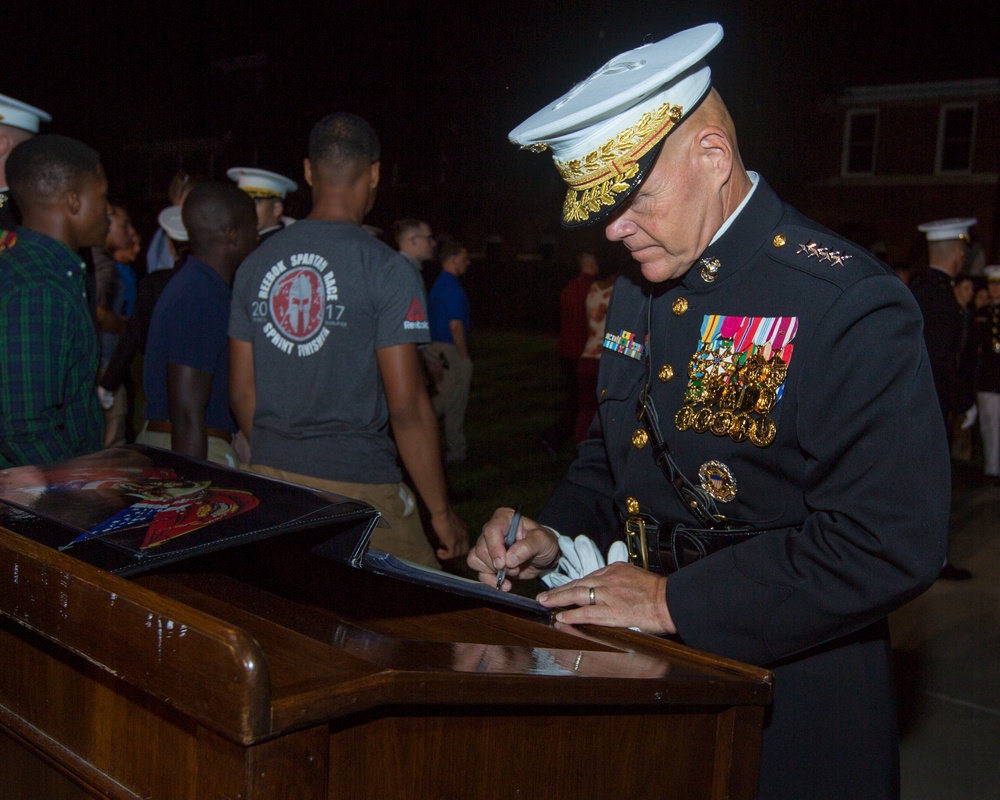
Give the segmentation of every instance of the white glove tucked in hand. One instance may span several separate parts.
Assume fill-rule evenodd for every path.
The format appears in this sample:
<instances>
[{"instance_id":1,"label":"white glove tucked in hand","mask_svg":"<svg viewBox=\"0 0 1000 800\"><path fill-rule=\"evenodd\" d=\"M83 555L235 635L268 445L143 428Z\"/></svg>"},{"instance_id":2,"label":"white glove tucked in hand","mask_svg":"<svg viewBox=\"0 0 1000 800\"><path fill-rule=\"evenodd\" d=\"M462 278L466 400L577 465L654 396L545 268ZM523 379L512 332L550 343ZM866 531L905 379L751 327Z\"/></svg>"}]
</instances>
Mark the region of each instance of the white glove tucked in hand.
<instances>
[{"instance_id":1,"label":"white glove tucked in hand","mask_svg":"<svg viewBox=\"0 0 1000 800\"><path fill-rule=\"evenodd\" d=\"M609 549L606 562L593 540L583 535L578 536L575 540L553 531L557 538L561 553L555 569L540 577L547 587L554 588L589 574L611 563L628 561L628 553L626 545L620 541L614 542Z\"/></svg>"}]
</instances>

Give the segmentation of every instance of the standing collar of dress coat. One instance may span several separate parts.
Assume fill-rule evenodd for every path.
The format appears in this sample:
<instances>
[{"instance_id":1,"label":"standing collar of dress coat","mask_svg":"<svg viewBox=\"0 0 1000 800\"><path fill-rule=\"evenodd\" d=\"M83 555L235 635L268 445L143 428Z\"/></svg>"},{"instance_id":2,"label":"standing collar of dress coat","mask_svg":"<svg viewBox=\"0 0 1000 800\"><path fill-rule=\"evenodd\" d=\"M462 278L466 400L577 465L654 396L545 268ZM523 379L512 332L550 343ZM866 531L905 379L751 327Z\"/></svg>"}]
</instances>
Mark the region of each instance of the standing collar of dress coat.
<instances>
[{"instance_id":1,"label":"standing collar of dress coat","mask_svg":"<svg viewBox=\"0 0 1000 800\"><path fill-rule=\"evenodd\" d=\"M683 286L690 291L708 291L719 285L744 266L761 247L781 217L784 211L781 201L761 176L751 172L750 175L754 185L742 203L726 221L702 255L692 266L682 279ZM703 278L703 264L715 262L719 263L714 273L714 280L708 281Z\"/></svg>"}]
</instances>

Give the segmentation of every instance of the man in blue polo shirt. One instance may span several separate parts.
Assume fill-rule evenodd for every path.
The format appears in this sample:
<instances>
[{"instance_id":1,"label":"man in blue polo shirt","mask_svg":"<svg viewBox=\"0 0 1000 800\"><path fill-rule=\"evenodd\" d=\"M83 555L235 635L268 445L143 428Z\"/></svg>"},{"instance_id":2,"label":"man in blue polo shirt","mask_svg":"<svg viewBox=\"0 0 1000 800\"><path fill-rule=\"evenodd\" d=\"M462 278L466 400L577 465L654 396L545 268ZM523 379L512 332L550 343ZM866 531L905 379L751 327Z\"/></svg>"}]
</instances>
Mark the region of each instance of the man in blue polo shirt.
<instances>
[{"instance_id":1,"label":"man in blue polo shirt","mask_svg":"<svg viewBox=\"0 0 1000 800\"><path fill-rule=\"evenodd\" d=\"M230 408L228 385L228 330L232 283L237 267L257 245L257 219L253 200L233 183L212 181L196 185L183 205L182 218L190 239L191 251L182 269L167 285L156 304L149 328L144 374L146 426L136 440L234 467L239 462L231 443L237 427Z\"/></svg>"},{"instance_id":2,"label":"man in blue polo shirt","mask_svg":"<svg viewBox=\"0 0 1000 800\"><path fill-rule=\"evenodd\" d=\"M435 411L443 420L447 463L457 463L466 460L467 450L464 425L473 369L469 348L470 308L468 296L459 280L467 271L470 261L466 250L459 242L448 240L441 244L439 252L442 270L432 287L428 297L428 313L432 343L426 348L442 361L443 372L434 401Z\"/></svg>"}]
</instances>

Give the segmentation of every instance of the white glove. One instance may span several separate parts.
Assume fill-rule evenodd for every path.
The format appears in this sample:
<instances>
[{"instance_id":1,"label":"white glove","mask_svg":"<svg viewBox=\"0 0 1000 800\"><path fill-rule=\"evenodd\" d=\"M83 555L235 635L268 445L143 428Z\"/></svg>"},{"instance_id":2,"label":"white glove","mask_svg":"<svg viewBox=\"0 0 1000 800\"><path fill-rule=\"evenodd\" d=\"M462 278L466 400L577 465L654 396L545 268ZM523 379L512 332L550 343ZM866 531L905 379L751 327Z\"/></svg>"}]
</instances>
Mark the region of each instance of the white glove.
<instances>
[{"instance_id":1,"label":"white glove","mask_svg":"<svg viewBox=\"0 0 1000 800\"><path fill-rule=\"evenodd\" d=\"M588 536L580 535L574 540L553 530L560 548L561 555L554 570L542 576L541 580L551 589L589 574L611 563L628 561L627 545L620 541L614 542L609 549L606 562L595 544Z\"/></svg>"},{"instance_id":2,"label":"white glove","mask_svg":"<svg viewBox=\"0 0 1000 800\"><path fill-rule=\"evenodd\" d=\"M965 430L971 427L975 422L978 416L978 410L977 405L973 404L964 414L961 424L961 430Z\"/></svg>"}]
</instances>

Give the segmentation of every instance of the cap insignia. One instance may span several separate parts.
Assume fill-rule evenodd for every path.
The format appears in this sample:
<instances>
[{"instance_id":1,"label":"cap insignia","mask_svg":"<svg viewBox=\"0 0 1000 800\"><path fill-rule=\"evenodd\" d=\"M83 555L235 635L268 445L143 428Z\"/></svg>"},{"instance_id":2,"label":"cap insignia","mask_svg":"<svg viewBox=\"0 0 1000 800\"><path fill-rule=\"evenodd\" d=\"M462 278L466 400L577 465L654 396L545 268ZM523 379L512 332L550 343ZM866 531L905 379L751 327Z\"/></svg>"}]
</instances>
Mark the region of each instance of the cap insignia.
<instances>
[{"instance_id":1,"label":"cap insignia","mask_svg":"<svg viewBox=\"0 0 1000 800\"><path fill-rule=\"evenodd\" d=\"M707 283L714 282L718 274L721 264L718 259L714 259L702 258L699 263L701 264L700 276Z\"/></svg>"},{"instance_id":2,"label":"cap insignia","mask_svg":"<svg viewBox=\"0 0 1000 800\"><path fill-rule=\"evenodd\" d=\"M808 258L815 258L829 262L838 266L844 266L844 262L853 257L838 251L834 251L811 241L807 244L800 244L796 254L800 254L805 253Z\"/></svg>"}]
</instances>

